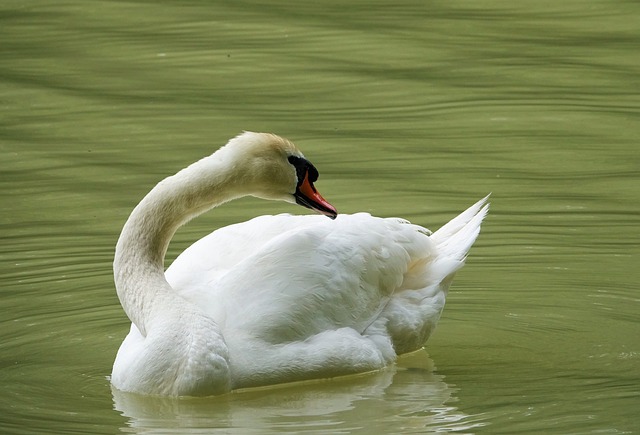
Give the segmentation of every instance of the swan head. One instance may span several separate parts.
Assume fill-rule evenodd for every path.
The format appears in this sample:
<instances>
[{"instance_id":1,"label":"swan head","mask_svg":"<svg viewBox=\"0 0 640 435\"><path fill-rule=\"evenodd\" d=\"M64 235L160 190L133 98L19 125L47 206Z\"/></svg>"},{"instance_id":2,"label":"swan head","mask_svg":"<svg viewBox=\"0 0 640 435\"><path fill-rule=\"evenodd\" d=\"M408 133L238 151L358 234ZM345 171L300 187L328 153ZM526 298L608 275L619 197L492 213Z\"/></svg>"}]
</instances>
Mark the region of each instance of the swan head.
<instances>
[{"instance_id":1,"label":"swan head","mask_svg":"<svg viewBox=\"0 0 640 435\"><path fill-rule=\"evenodd\" d=\"M265 133L244 132L229 142L225 148L231 148L242 163L244 178L243 183L250 187L250 195L265 199L280 200L301 205L333 219L337 217L337 210L319 194L314 184L319 177L319 173L313 164L307 160L299 149L290 141L276 135Z\"/></svg>"}]
</instances>

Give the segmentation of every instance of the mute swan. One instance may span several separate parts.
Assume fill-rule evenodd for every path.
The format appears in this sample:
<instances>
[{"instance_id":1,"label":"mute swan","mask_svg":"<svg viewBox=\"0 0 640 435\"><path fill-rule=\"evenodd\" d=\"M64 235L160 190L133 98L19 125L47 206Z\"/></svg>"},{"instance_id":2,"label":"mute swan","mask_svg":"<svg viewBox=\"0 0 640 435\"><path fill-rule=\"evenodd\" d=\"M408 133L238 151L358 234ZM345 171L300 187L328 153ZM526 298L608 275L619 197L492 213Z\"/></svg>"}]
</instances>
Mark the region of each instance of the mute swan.
<instances>
[{"instance_id":1,"label":"mute swan","mask_svg":"<svg viewBox=\"0 0 640 435\"><path fill-rule=\"evenodd\" d=\"M484 198L434 233L398 218L381 219L366 214L340 215L313 187L319 172L290 141L271 134L244 132L214 153L156 184L132 212L117 243L114 261L114 276L118 297L132 325L116 356L110 381L117 390L155 395L190 396L217 395L234 389L377 370L394 361L397 355L420 349L434 328L445 303L445 295L455 272L462 267L468 251L475 240L488 207ZM168 244L175 231L188 220L224 202L246 195L297 203L326 216L264 216L216 230L184 251L164 273L163 263Z\"/></svg>"}]
</instances>

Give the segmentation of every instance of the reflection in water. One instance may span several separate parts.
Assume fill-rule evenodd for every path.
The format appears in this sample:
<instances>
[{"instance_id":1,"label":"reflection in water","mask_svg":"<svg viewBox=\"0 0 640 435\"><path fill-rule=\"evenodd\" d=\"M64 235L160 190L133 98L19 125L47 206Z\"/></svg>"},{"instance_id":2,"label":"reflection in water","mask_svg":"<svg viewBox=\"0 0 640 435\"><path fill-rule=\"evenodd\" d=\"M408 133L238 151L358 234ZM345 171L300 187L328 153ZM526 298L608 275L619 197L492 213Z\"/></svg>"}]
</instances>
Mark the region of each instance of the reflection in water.
<instances>
[{"instance_id":1,"label":"reflection in water","mask_svg":"<svg viewBox=\"0 0 640 435\"><path fill-rule=\"evenodd\" d=\"M145 433L149 431L167 433L211 433L215 427L225 433L275 433L303 431L307 433L347 432L378 433L423 433L427 431L463 431L485 424L461 412L450 403L455 400L453 388L446 384L443 376L434 373L432 361L423 350L400 359L397 365L375 373L314 382L309 382L241 391L215 398L174 398L141 396L113 390L114 408L128 418L128 427L122 428L123 432Z\"/></svg>"}]
</instances>

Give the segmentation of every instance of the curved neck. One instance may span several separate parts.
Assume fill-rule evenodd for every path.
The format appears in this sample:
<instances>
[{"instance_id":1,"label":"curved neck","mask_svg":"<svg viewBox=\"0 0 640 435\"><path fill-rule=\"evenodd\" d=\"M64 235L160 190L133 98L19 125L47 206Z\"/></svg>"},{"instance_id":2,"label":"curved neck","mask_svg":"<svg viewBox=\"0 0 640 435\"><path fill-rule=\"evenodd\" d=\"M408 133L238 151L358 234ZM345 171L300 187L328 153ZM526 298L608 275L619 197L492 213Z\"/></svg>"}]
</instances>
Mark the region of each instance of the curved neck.
<instances>
[{"instance_id":1,"label":"curved neck","mask_svg":"<svg viewBox=\"0 0 640 435\"><path fill-rule=\"evenodd\" d=\"M192 218L224 202L244 195L237 186L242 186L231 172L234 167L220 151L193 164L174 175L163 180L150 191L133 211L124 226L117 244L114 259L114 278L118 296L125 311L129 318L145 336L157 310L174 309L178 306L183 307L188 303L174 293L164 276L164 258L170 241L178 228Z\"/></svg>"}]
</instances>

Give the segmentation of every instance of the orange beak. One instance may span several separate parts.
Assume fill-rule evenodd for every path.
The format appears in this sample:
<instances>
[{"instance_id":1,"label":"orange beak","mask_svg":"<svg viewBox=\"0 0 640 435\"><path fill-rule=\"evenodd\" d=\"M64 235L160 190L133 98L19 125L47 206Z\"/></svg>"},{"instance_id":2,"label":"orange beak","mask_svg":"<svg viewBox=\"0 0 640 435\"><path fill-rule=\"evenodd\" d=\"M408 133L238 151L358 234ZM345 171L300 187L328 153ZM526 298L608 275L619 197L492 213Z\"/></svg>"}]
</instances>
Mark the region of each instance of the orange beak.
<instances>
[{"instance_id":1,"label":"orange beak","mask_svg":"<svg viewBox=\"0 0 640 435\"><path fill-rule=\"evenodd\" d=\"M324 199L316 189L313 184L309 179L309 174L306 172L303 181L298 186L294 195L298 204L311 209L332 219L336 219L338 212L329 202Z\"/></svg>"}]
</instances>

